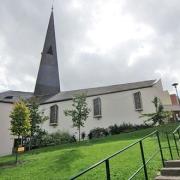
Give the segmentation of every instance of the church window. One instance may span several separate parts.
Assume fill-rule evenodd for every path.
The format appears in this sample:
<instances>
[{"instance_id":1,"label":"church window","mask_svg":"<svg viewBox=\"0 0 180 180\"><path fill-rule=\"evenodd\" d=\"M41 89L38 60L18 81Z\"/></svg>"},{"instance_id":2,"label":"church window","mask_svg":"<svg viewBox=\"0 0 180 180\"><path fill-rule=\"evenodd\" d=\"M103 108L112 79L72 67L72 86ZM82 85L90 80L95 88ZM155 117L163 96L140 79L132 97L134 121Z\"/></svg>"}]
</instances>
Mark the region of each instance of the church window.
<instances>
[{"instance_id":1,"label":"church window","mask_svg":"<svg viewBox=\"0 0 180 180\"><path fill-rule=\"evenodd\" d=\"M58 106L56 105L54 105L50 107L50 125L57 125L58 123Z\"/></svg>"},{"instance_id":2,"label":"church window","mask_svg":"<svg viewBox=\"0 0 180 180\"><path fill-rule=\"evenodd\" d=\"M5 99L13 99L13 96L6 96Z\"/></svg>"},{"instance_id":3,"label":"church window","mask_svg":"<svg viewBox=\"0 0 180 180\"><path fill-rule=\"evenodd\" d=\"M47 54L49 54L53 55L53 51L52 46L50 46L47 52Z\"/></svg>"},{"instance_id":4,"label":"church window","mask_svg":"<svg viewBox=\"0 0 180 180\"><path fill-rule=\"evenodd\" d=\"M94 117L101 117L102 116L101 111L101 100L98 96L98 98L93 99L93 105L94 113Z\"/></svg>"},{"instance_id":5,"label":"church window","mask_svg":"<svg viewBox=\"0 0 180 180\"><path fill-rule=\"evenodd\" d=\"M134 98L134 103L136 112L137 111L142 111L143 110L142 105L141 92L137 92L133 94Z\"/></svg>"}]
</instances>

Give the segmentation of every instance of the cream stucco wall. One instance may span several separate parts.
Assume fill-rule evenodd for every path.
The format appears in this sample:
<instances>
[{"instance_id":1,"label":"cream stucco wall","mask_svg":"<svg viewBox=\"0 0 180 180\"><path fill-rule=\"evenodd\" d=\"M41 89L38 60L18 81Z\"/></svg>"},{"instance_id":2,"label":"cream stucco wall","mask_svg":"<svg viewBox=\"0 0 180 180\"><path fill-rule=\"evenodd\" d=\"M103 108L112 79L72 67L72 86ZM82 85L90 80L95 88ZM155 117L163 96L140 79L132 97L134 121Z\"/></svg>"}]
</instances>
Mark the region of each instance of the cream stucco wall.
<instances>
[{"instance_id":1,"label":"cream stucco wall","mask_svg":"<svg viewBox=\"0 0 180 180\"><path fill-rule=\"evenodd\" d=\"M158 81L158 83L157 81L155 85L154 83L154 88L158 89L157 90L158 95L157 96L161 99L162 103L162 104L166 105L170 105L173 103L171 101L169 92L166 90L167 91L163 91L163 88L161 80Z\"/></svg>"},{"instance_id":2,"label":"cream stucco wall","mask_svg":"<svg viewBox=\"0 0 180 180\"><path fill-rule=\"evenodd\" d=\"M92 110L91 111L87 120L84 127L82 128L81 132L84 131L87 135L90 130L96 127L103 127L105 128L111 125L116 124L122 124L123 122L127 123L136 124L143 124L143 118L139 118L142 113L149 113L155 111L154 106L152 103L153 98L156 96L160 98L163 102L164 92L162 88L161 82L160 81L152 87L147 88L128 91L103 95L90 97L87 98L88 107ZM65 101L43 105L42 104L41 108L48 117L50 113L50 106L57 104L59 108L58 117L58 126L53 127L49 125L49 120L45 122L42 126L45 129L50 133L55 132L58 130L65 131L69 132L69 133L77 135L78 134L77 129L72 127L72 122L70 117L65 117L63 110L67 109L71 109L72 105L72 101L71 100ZM93 117L93 99L100 96L102 107L102 118L98 119ZM137 92L140 91L142 96L143 110L141 113L135 110L134 104L133 93ZM165 102L169 103L167 99Z\"/></svg>"},{"instance_id":3,"label":"cream stucco wall","mask_svg":"<svg viewBox=\"0 0 180 180\"><path fill-rule=\"evenodd\" d=\"M11 154L12 152L13 142L13 138L10 134L10 129L9 131L10 125L10 120L9 115L12 108L12 104L6 103L0 103L0 156L5 155Z\"/></svg>"}]
</instances>

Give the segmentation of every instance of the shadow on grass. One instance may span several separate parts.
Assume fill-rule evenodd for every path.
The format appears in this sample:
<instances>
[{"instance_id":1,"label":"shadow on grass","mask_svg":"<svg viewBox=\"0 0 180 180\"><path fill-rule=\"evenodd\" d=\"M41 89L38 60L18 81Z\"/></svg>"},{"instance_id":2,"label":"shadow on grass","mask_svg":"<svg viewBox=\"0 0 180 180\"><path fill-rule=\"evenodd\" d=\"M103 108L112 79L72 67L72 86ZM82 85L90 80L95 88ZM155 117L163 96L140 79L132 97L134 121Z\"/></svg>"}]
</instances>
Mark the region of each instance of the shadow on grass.
<instances>
[{"instance_id":1,"label":"shadow on grass","mask_svg":"<svg viewBox=\"0 0 180 180\"><path fill-rule=\"evenodd\" d=\"M12 161L0 162L0 168L4 168L15 167L17 165L14 159L14 161L10 160Z\"/></svg>"},{"instance_id":2,"label":"shadow on grass","mask_svg":"<svg viewBox=\"0 0 180 180\"><path fill-rule=\"evenodd\" d=\"M76 161L82 158L83 156L80 151L76 150L73 149L73 150L66 151L62 154L59 156L58 154L55 159L57 160L52 164L46 167L48 168L44 170L49 170L49 169L53 170L54 173L59 173L61 170L61 172L65 171L63 172L68 172L71 168L71 163L72 165L73 161Z\"/></svg>"}]
</instances>

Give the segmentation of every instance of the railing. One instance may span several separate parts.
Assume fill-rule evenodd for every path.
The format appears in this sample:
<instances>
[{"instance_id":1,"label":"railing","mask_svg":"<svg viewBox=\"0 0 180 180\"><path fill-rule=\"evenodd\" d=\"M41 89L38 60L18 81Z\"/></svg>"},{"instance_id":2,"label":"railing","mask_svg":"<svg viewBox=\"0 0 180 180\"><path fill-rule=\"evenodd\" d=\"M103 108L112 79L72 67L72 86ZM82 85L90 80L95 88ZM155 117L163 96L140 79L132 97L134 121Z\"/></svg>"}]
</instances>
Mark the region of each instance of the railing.
<instances>
[{"instance_id":1,"label":"railing","mask_svg":"<svg viewBox=\"0 0 180 180\"><path fill-rule=\"evenodd\" d=\"M179 150L178 146L177 139L176 135L178 135L178 139L180 140L180 126L178 126L173 132L173 137L176 149L178 155L179 157Z\"/></svg>"},{"instance_id":2,"label":"railing","mask_svg":"<svg viewBox=\"0 0 180 180\"><path fill-rule=\"evenodd\" d=\"M166 133L167 143L168 143L168 147L162 147L160 139L159 133L157 130L149 134L137 141L124 148L108 157L102 160L88 168L78 174L73 177L70 178L70 180L74 180L93 169L94 169L98 166L104 163L105 165L105 169L106 179L109 180L111 179L110 165L109 160L115 156L119 155L125 151L133 147L139 143L141 155L142 161L142 166L141 166L127 179L129 180L133 179L143 168L144 174L144 179L147 180L148 180L147 165L159 152L160 154L160 155L163 167L165 166L165 162L163 153L163 149L169 149L169 152L172 160L173 158L172 148L176 147L177 154L179 157L179 150L177 140L177 133L180 140L180 126L179 126L174 130L173 134L173 138L175 143L175 146L171 146L170 142L169 135L170 134ZM151 156L147 161L145 158L144 149L143 145L143 141L152 136L156 136L158 144L158 148Z\"/></svg>"}]
</instances>

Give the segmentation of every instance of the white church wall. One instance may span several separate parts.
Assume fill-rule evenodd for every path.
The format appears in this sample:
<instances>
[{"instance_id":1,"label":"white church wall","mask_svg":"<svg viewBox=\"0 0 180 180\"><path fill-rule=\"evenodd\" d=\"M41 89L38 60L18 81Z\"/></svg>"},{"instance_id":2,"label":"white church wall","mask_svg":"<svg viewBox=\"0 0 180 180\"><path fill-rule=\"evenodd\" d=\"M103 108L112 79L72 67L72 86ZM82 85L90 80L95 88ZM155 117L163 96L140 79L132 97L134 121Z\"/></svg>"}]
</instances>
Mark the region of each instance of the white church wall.
<instances>
[{"instance_id":1,"label":"white church wall","mask_svg":"<svg viewBox=\"0 0 180 180\"><path fill-rule=\"evenodd\" d=\"M152 103L153 98L156 96L160 97L158 98L163 98L163 89L159 86L152 86L154 87L121 92L108 94L104 95L89 97L87 99L88 106L91 110L91 111L87 120L85 124L85 127L82 128L82 131L86 132L86 135L92 129L96 127L103 127L105 128L111 125L116 124L122 124L123 122L127 123L136 124L142 124L144 119L140 118L141 113L155 112L154 106ZM65 117L64 112L62 112L66 109L71 109L72 107L72 102L70 99L69 101L65 101L43 105L41 107L45 112L45 113L48 117L50 113L50 107L53 105L57 104L59 108L58 121L58 125L54 127L49 125L49 120L45 122L42 126L44 128L50 133L55 132L58 130L67 131L72 134L77 134L77 129L73 128L72 126L72 122L70 117ZM99 119L93 117L93 99L97 97L101 97L102 113L102 117ZM143 111L139 112L135 110L134 104L133 93L137 92L140 91L142 97Z\"/></svg>"},{"instance_id":2,"label":"white church wall","mask_svg":"<svg viewBox=\"0 0 180 180\"><path fill-rule=\"evenodd\" d=\"M0 125L1 123L0 128L0 156L7 155L12 153L13 141L13 136L12 138L9 128L10 130L10 120L9 116L10 112L12 109L12 104L6 103L0 103Z\"/></svg>"},{"instance_id":3,"label":"white church wall","mask_svg":"<svg viewBox=\"0 0 180 180\"><path fill-rule=\"evenodd\" d=\"M160 80L155 83L157 84L154 84L154 88L156 88L158 94L157 95L161 100L162 104L167 105L171 105L172 103L170 97L170 95L168 91L164 91L163 88L161 78Z\"/></svg>"}]
</instances>

